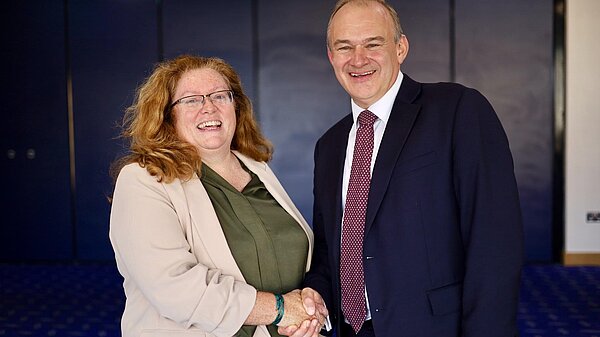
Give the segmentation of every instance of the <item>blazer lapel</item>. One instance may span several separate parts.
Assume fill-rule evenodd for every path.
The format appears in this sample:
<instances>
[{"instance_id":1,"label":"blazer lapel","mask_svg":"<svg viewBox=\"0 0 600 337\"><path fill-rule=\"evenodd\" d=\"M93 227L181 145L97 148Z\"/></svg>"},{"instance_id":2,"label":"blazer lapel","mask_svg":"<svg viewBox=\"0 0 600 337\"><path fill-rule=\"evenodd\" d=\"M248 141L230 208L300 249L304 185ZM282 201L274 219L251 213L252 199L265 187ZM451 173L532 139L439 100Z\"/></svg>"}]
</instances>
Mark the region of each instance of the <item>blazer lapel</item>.
<instances>
[{"instance_id":1,"label":"blazer lapel","mask_svg":"<svg viewBox=\"0 0 600 337\"><path fill-rule=\"evenodd\" d=\"M182 182L186 200L181 201L188 204L192 225L197 227L199 233L202 233L202 243L206 248L215 266L222 270L224 274L232 275L238 280L245 280L232 254L210 199L202 183L196 174L190 181Z\"/></svg>"},{"instance_id":2,"label":"blazer lapel","mask_svg":"<svg viewBox=\"0 0 600 337\"><path fill-rule=\"evenodd\" d=\"M420 93L421 85L405 75L404 79L393 106L379 150L373 171L369 194L367 209L365 228L365 235L372 225L390 181L392 173L401 152L413 126L421 107L419 104L411 104Z\"/></svg>"},{"instance_id":3,"label":"blazer lapel","mask_svg":"<svg viewBox=\"0 0 600 337\"><path fill-rule=\"evenodd\" d=\"M263 183L269 192L284 210L293 217L305 232L309 240L309 248L308 257L312 256L312 252L314 240L312 231L300 212L296 207L274 174L265 162L258 162L236 151L233 151L238 158L245 164L247 168L254 172ZM311 258L307 259L307 260L306 272L310 269Z\"/></svg>"}]
</instances>

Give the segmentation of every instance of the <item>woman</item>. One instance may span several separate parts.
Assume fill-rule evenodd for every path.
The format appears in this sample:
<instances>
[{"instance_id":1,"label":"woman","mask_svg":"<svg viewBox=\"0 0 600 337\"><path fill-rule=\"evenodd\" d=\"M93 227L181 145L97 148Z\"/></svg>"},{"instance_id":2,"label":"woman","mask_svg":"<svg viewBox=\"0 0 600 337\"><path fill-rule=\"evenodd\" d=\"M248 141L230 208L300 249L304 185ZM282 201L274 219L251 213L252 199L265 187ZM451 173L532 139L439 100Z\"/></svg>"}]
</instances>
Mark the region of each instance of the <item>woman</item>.
<instances>
[{"instance_id":1,"label":"woman","mask_svg":"<svg viewBox=\"0 0 600 337\"><path fill-rule=\"evenodd\" d=\"M300 326L295 335L316 335L318 321L304 310L298 288L309 265L313 239L311 230L266 163L271 158L272 147L261 133L254 119L250 102L242 89L239 77L230 65L219 59L187 56L160 63L138 91L135 102L126 112L123 136L130 140L130 153L115 164L118 176L113 197L110 224L110 239L114 249L118 268L124 279L124 287L127 299L122 321L122 336L276 336L278 326Z\"/></svg>"}]
</instances>

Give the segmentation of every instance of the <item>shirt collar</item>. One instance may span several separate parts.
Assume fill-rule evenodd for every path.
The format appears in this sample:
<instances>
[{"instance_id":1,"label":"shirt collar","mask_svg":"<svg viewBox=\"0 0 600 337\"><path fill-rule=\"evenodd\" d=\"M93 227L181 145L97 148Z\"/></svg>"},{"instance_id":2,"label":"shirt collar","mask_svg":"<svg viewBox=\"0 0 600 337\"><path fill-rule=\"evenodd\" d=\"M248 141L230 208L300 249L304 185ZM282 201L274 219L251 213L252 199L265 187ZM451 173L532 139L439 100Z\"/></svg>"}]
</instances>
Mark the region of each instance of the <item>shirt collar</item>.
<instances>
[{"instance_id":1,"label":"shirt collar","mask_svg":"<svg viewBox=\"0 0 600 337\"><path fill-rule=\"evenodd\" d=\"M388 120L396 97L402 82L403 78L403 74L400 70L396 80L390 89L377 101L366 109L370 111L386 124ZM360 113L365 110L359 106L351 99L352 113L355 125Z\"/></svg>"}]
</instances>

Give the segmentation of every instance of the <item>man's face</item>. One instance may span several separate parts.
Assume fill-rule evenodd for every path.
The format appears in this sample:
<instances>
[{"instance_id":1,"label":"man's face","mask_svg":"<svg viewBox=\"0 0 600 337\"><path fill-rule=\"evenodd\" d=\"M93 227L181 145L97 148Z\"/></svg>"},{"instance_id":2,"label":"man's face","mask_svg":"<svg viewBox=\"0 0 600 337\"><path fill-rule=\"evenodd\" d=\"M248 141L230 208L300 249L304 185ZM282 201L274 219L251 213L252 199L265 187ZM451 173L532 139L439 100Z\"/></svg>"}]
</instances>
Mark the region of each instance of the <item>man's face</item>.
<instances>
[{"instance_id":1,"label":"man's face","mask_svg":"<svg viewBox=\"0 0 600 337\"><path fill-rule=\"evenodd\" d=\"M328 55L338 80L342 86L359 106L366 109L384 95L396 80L400 67L408 52L408 42L404 34L398 43L394 43L394 30L392 20L389 15L380 4L374 3L364 6L350 3L341 8L334 17L330 26Z\"/></svg>"}]
</instances>

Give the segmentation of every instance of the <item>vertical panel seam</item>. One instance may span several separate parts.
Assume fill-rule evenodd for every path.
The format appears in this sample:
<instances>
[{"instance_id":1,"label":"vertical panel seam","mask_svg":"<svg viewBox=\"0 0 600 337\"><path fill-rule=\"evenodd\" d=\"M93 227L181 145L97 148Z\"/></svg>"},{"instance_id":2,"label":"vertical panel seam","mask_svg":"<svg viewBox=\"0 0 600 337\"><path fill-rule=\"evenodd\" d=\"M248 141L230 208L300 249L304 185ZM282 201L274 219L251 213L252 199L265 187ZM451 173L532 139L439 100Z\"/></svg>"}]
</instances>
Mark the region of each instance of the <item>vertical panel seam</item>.
<instances>
[{"instance_id":1,"label":"vertical panel seam","mask_svg":"<svg viewBox=\"0 0 600 337\"><path fill-rule=\"evenodd\" d=\"M554 138L553 165L553 205L552 236L553 258L554 262L559 262L563 259L565 228L564 214L565 210L565 154L566 102L566 90L565 83L566 61L565 38L565 23L566 7L565 0L553 0L553 7L554 12L553 19L553 42L554 88L553 103L554 107L553 134Z\"/></svg>"},{"instance_id":2,"label":"vertical panel seam","mask_svg":"<svg viewBox=\"0 0 600 337\"><path fill-rule=\"evenodd\" d=\"M157 53L158 61L161 62L164 60L164 49L163 14L163 0L156 0L156 13L157 17L156 21L157 25L156 29L157 35Z\"/></svg>"},{"instance_id":3,"label":"vertical panel seam","mask_svg":"<svg viewBox=\"0 0 600 337\"><path fill-rule=\"evenodd\" d=\"M258 0L251 0L251 9L252 15L251 19L252 39L252 59L253 57L252 65L253 85L253 89L254 93L253 102L255 118L260 122L260 106L259 93L260 89L259 86L260 82L259 79L260 59L259 36L259 31L258 27L259 23L258 18L259 14L258 5Z\"/></svg>"},{"instance_id":4,"label":"vertical panel seam","mask_svg":"<svg viewBox=\"0 0 600 337\"><path fill-rule=\"evenodd\" d=\"M68 0L64 0L64 24L65 54L66 87L67 103L68 129L69 157L70 191L71 220L72 232L72 259L76 261L79 257L77 237L78 230L77 226L76 179L76 161L75 150L74 119L73 96L72 71L71 54L69 39L69 4Z\"/></svg>"},{"instance_id":5,"label":"vertical panel seam","mask_svg":"<svg viewBox=\"0 0 600 337\"><path fill-rule=\"evenodd\" d=\"M450 49L449 53L450 59L450 82L455 82L456 80L456 30L455 5L455 0L450 0L449 5L450 5L449 12L449 45Z\"/></svg>"}]
</instances>

